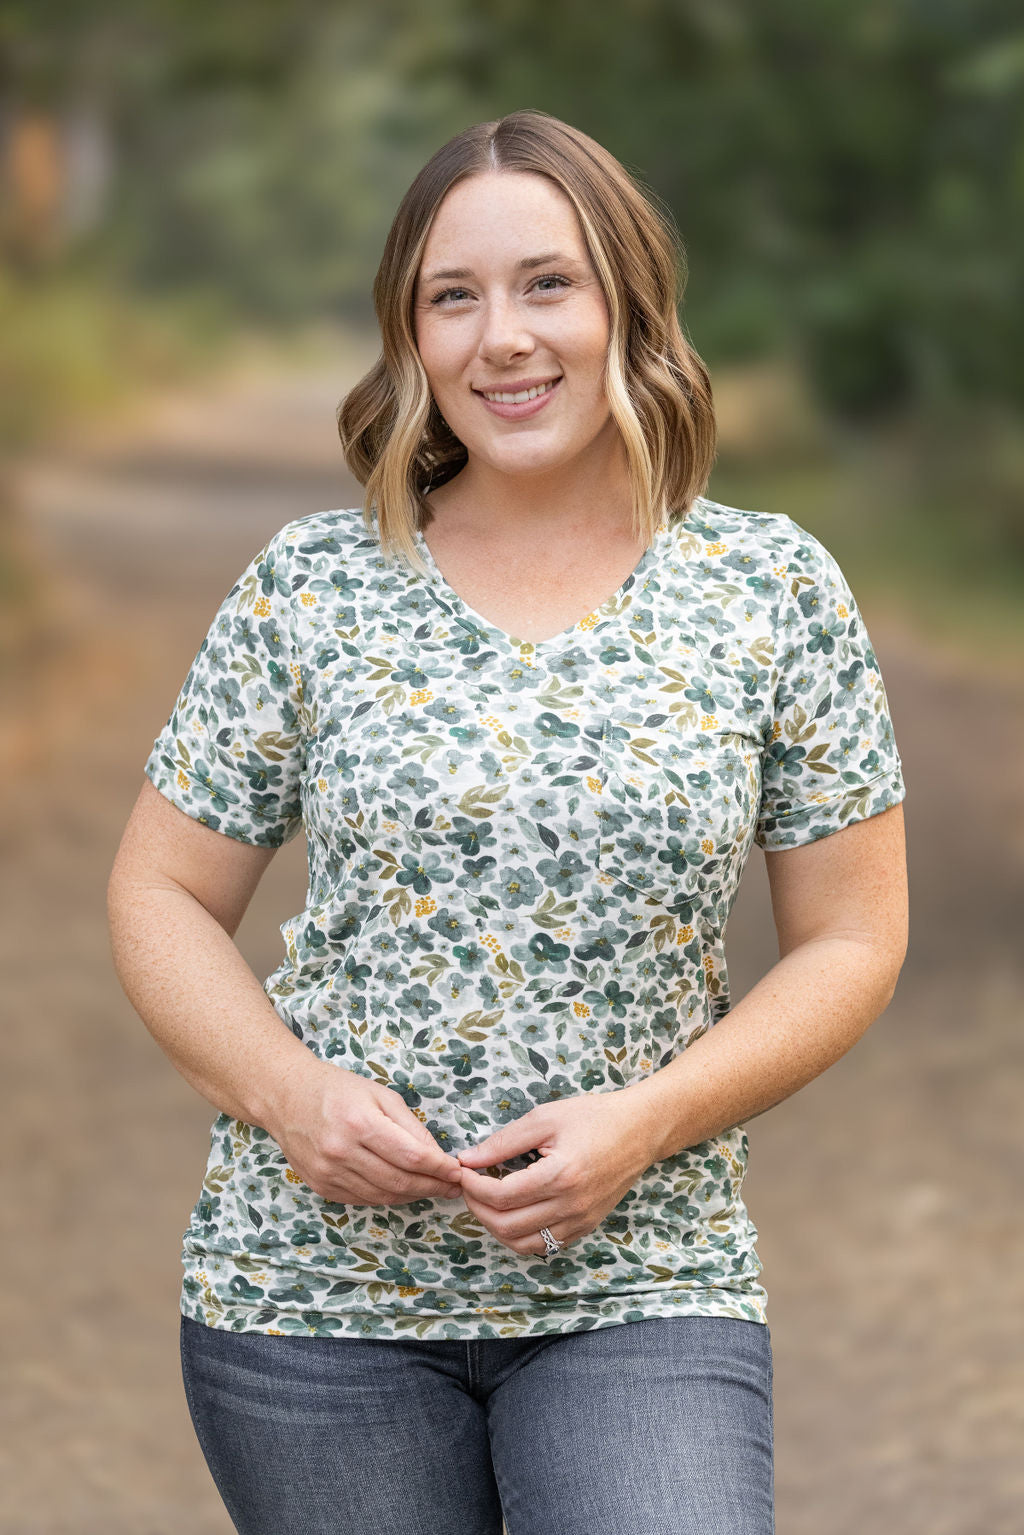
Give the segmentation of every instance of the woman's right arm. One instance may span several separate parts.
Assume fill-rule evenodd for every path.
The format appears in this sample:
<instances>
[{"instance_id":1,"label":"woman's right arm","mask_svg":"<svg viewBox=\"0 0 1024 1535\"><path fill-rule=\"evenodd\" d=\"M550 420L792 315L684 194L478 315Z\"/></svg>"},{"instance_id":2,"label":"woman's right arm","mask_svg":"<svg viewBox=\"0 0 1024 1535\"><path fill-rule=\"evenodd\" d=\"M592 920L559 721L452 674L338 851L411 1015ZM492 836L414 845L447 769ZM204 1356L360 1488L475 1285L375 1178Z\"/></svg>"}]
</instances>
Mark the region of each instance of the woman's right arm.
<instances>
[{"instance_id":1,"label":"woman's right arm","mask_svg":"<svg viewBox=\"0 0 1024 1535\"><path fill-rule=\"evenodd\" d=\"M200 823L166 799L147 778L130 817L111 872L107 896L114 966L124 991L159 1046L193 1088L223 1113L266 1129L283 1149L293 1170L318 1194L343 1203L399 1203L427 1197L460 1197L459 1163L441 1149L398 1092L315 1056L286 1026L232 938L275 851L233 838Z\"/></svg>"}]
</instances>

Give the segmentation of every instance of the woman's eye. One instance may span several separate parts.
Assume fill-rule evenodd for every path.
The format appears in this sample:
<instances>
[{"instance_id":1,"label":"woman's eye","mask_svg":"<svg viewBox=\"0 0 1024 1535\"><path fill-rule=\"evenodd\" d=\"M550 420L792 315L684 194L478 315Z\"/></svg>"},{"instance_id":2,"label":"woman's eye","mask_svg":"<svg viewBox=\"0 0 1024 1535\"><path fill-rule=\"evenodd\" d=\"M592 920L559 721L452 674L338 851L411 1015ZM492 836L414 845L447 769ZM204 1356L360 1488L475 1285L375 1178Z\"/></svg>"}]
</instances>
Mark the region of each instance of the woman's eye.
<instances>
[{"instance_id":1,"label":"woman's eye","mask_svg":"<svg viewBox=\"0 0 1024 1535\"><path fill-rule=\"evenodd\" d=\"M430 300L431 306L439 306L451 303L457 304L463 302L468 295L468 290L463 288L450 288L439 293ZM558 274L550 274L535 279L533 286L546 293L556 292L560 289L570 285L568 280ZM549 284L553 286L540 286Z\"/></svg>"}]
</instances>

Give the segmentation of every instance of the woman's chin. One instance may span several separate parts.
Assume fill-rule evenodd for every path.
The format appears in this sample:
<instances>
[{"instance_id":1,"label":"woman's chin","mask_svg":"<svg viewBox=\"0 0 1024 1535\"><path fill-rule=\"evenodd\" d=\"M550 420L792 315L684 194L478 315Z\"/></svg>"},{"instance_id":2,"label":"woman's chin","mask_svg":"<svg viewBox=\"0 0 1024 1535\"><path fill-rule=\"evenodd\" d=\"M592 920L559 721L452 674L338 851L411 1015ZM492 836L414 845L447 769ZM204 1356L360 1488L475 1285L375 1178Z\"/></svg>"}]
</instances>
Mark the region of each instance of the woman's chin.
<instances>
[{"instance_id":1,"label":"woman's chin","mask_svg":"<svg viewBox=\"0 0 1024 1535\"><path fill-rule=\"evenodd\" d=\"M537 476L554 473L578 465L579 448L521 441L498 445L482 443L476 452L471 444L467 445L470 463L485 465L491 472L511 476Z\"/></svg>"}]
</instances>

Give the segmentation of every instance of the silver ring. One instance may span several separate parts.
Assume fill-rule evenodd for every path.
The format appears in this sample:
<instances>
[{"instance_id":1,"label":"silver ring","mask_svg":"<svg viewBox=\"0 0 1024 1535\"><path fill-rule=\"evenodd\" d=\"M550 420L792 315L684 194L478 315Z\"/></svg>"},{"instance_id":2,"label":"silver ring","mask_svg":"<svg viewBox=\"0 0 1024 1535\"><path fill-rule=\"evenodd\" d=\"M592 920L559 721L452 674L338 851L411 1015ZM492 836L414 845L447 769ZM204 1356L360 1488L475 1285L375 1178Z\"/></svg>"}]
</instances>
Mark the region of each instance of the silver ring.
<instances>
[{"instance_id":1,"label":"silver ring","mask_svg":"<svg viewBox=\"0 0 1024 1535\"><path fill-rule=\"evenodd\" d=\"M540 1229L540 1234L545 1242L547 1259L549 1259L556 1255L561 1249L563 1244L554 1238L550 1230L546 1227Z\"/></svg>"}]
</instances>

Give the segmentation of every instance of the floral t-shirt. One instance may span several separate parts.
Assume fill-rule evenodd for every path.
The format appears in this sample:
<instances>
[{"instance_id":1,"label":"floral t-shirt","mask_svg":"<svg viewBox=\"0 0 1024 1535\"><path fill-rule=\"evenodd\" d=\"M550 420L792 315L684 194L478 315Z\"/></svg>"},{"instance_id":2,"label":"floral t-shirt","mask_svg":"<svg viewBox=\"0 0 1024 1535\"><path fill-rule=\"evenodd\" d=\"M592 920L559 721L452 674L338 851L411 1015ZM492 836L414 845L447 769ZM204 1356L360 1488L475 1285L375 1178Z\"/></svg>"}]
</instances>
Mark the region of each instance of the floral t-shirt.
<instances>
[{"instance_id":1,"label":"floral t-shirt","mask_svg":"<svg viewBox=\"0 0 1024 1535\"><path fill-rule=\"evenodd\" d=\"M309 854L306 907L282 923L285 957L263 985L280 1017L316 1056L396 1090L444 1149L456 1153L549 1099L617 1089L660 1069L730 1011L723 936L749 850L801 846L896 805L906 794L881 674L852 593L832 554L788 516L739 510L703 498L664 524L622 588L574 626L543 642L519 642L470 609L446 583L418 532L427 577L384 555L358 509L321 511L288 523L256 554L223 601L144 768L154 785L188 815L234 839L274 848L304 830ZM595 1230L548 1259L515 1253L490 1235L461 1201L434 1199L376 1207L326 1202L301 1181L268 1131L222 1114L213 1123L207 1172L183 1240L182 1312L215 1328L251 1332L468 1339L557 1333L690 1313L767 1321L755 1229L741 1196L749 1142L739 1126L653 1164Z\"/></svg>"}]
</instances>

